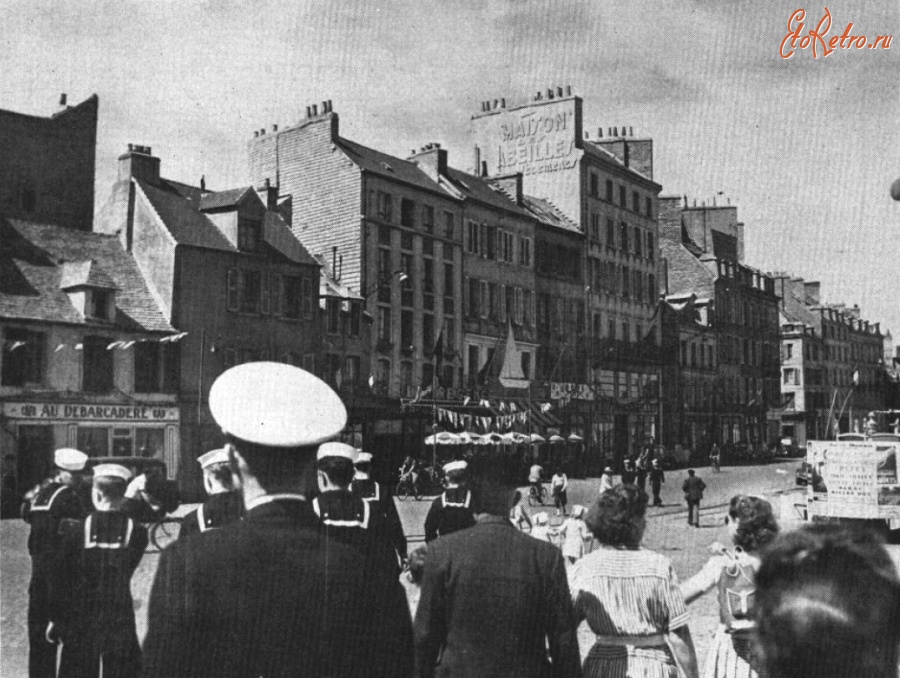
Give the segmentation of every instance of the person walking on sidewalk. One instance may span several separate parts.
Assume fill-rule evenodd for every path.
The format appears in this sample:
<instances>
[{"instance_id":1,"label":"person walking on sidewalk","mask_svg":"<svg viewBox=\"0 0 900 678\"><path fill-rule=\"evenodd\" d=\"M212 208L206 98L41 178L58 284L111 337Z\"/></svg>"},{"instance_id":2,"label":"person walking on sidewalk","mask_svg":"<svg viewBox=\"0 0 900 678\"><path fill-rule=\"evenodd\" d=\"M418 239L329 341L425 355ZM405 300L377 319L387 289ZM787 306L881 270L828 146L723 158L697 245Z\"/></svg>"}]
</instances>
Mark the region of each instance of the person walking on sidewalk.
<instances>
[{"instance_id":1,"label":"person walking on sidewalk","mask_svg":"<svg viewBox=\"0 0 900 678\"><path fill-rule=\"evenodd\" d=\"M664 472L659 459L653 459L649 474L649 478L653 496L653 506L657 507L663 505L660 495L661 489L661 484L665 482Z\"/></svg>"},{"instance_id":2,"label":"person walking on sidewalk","mask_svg":"<svg viewBox=\"0 0 900 678\"><path fill-rule=\"evenodd\" d=\"M703 492L706 488L704 481L696 475L694 469L688 469L688 476L685 480L682 487L688 507L688 524L699 528L699 516L700 502L703 497Z\"/></svg>"}]
</instances>

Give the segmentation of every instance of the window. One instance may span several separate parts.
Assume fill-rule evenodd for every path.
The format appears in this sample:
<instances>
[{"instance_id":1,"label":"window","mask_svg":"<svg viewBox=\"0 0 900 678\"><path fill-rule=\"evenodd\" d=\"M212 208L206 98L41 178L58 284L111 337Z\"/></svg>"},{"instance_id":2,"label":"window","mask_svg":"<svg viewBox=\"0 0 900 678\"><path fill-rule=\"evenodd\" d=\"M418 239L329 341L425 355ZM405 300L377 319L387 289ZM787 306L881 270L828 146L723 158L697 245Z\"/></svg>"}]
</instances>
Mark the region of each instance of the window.
<instances>
[{"instance_id":1,"label":"window","mask_svg":"<svg viewBox=\"0 0 900 678\"><path fill-rule=\"evenodd\" d=\"M653 302L657 299L658 293L656 285L656 279L654 274L648 274L648 301Z\"/></svg>"},{"instance_id":2,"label":"window","mask_svg":"<svg viewBox=\"0 0 900 678\"><path fill-rule=\"evenodd\" d=\"M403 198L401 200L401 205L400 222L402 226L410 227L410 228L414 227L415 222L414 218L415 212L415 202L409 199Z\"/></svg>"},{"instance_id":3,"label":"window","mask_svg":"<svg viewBox=\"0 0 900 678\"><path fill-rule=\"evenodd\" d=\"M413 251L413 237L411 233L401 231L401 250Z\"/></svg>"},{"instance_id":4,"label":"window","mask_svg":"<svg viewBox=\"0 0 900 678\"><path fill-rule=\"evenodd\" d=\"M784 347L785 351L784 356L784 360L788 360L792 359L793 355L793 343L786 343Z\"/></svg>"},{"instance_id":5,"label":"window","mask_svg":"<svg viewBox=\"0 0 900 678\"><path fill-rule=\"evenodd\" d=\"M434 240L430 237L422 237L422 252L424 255L433 256L434 254Z\"/></svg>"},{"instance_id":6,"label":"window","mask_svg":"<svg viewBox=\"0 0 900 678\"><path fill-rule=\"evenodd\" d=\"M491 282L487 284L488 303L487 304L488 309L487 316L491 319L499 319L500 315L499 306L499 296L497 283Z\"/></svg>"},{"instance_id":7,"label":"window","mask_svg":"<svg viewBox=\"0 0 900 678\"><path fill-rule=\"evenodd\" d=\"M504 286L504 301L503 303L504 319L508 317L510 321L515 321L515 288L512 286Z\"/></svg>"},{"instance_id":8,"label":"window","mask_svg":"<svg viewBox=\"0 0 900 678\"><path fill-rule=\"evenodd\" d=\"M636 213L640 213L640 197L638 191L632 191L632 210Z\"/></svg>"},{"instance_id":9,"label":"window","mask_svg":"<svg viewBox=\"0 0 900 678\"><path fill-rule=\"evenodd\" d=\"M413 363L408 361L403 361L400 365L400 378L401 396L408 397L413 395Z\"/></svg>"},{"instance_id":10,"label":"window","mask_svg":"<svg viewBox=\"0 0 900 678\"><path fill-rule=\"evenodd\" d=\"M413 312L405 310L401 312L401 348L406 349L413 346L414 342L413 338L414 334L413 316Z\"/></svg>"},{"instance_id":11,"label":"window","mask_svg":"<svg viewBox=\"0 0 900 678\"><path fill-rule=\"evenodd\" d=\"M326 298L326 306L325 331L332 334L336 334L340 332L340 300L336 298Z\"/></svg>"},{"instance_id":12,"label":"window","mask_svg":"<svg viewBox=\"0 0 900 678\"><path fill-rule=\"evenodd\" d=\"M444 211L444 234L446 238L451 239L454 237L454 215L450 212Z\"/></svg>"},{"instance_id":13,"label":"window","mask_svg":"<svg viewBox=\"0 0 900 678\"><path fill-rule=\"evenodd\" d=\"M606 200L611 203L613 200L613 182L608 179L605 182L605 188Z\"/></svg>"},{"instance_id":14,"label":"window","mask_svg":"<svg viewBox=\"0 0 900 678\"><path fill-rule=\"evenodd\" d=\"M650 261L654 260L655 256L655 247L654 238L653 234L648 232L646 235L646 256Z\"/></svg>"},{"instance_id":15,"label":"window","mask_svg":"<svg viewBox=\"0 0 900 678\"><path fill-rule=\"evenodd\" d=\"M622 331L623 341L627 343L631 341L631 337L630 326L629 322L627 320L622 322Z\"/></svg>"},{"instance_id":16,"label":"window","mask_svg":"<svg viewBox=\"0 0 900 678\"><path fill-rule=\"evenodd\" d=\"M479 347L476 345L468 345L468 372L471 378L478 374L480 368L479 361Z\"/></svg>"},{"instance_id":17,"label":"window","mask_svg":"<svg viewBox=\"0 0 900 678\"><path fill-rule=\"evenodd\" d=\"M377 337L380 342L390 343L392 338L392 315L390 307L380 306L377 309L378 318L377 323Z\"/></svg>"},{"instance_id":18,"label":"window","mask_svg":"<svg viewBox=\"0 0 900 678\"><path fill-rule=\"evenodd\" d=\"M522 319L524 324L530 326L532 323L532 294L530 290L525 289L523 292L523 310Z\"/></svg>"},{"instance_id":19,"label":"window","mask_svg":"<svg viewBox=\"0 0 900 678\"><path fill-rule=\"evenodd\" d=\"M485 227L485 239L483 255L492 260L497 259L497 228L492 226Z\"/></svg>"},{"instance_id":20,"label":"window","mask_svg":"<svg viewBox=\"0 0 900 678\"><path fill-rule=\"evenodd\" d=\"M142 342L134 345L134 384L135 392L142 393L159 392L160 357L159 344L155 342Z\"/></svg>"},{"instance_id":21,"label":"window","mask_svg":"<svg viewBox=\"0 0 900 678\"><path fill-rule=\"evenodd\" d=\"M349 301L348 332L349 337L359 337L361 328L361 304L356 301Z\"/></svg>"},{"instance_id":22,"label":"window","mask_svg":"<svg viewBox=\"0 0 900 678\"><path fill-rule=\"evenodd\" d=\"M480 254L479 241L479 224L470 221L467 225L467 239L466 243L467 247L467 252L475 254Z\"/></svg>"},{"instance_id":23,"label":"window","mask_svg":"<svg viewBox=\"0 0 900 678\"><path fill-rule=\"evenodd\" d=\"M434 261L428 258L422 259L423 267L423 291L430 294L434 292Z\"/></svg>"},{"instance_id":24,"label":"window","mask_svg":"<svg viewBox=\"0 0 900 678\"><path fill-rule=\"evenodd\" d=\"M454 293L454 265L446 263L443 266L443 286L442 290L445 297L453 297Z\"/></svg>"},{"instance_id":25,"label":"window","mask_svg":"<svg viewBox=\"0 0 900 678\"><path fill-rule=\"evenodd\" d=\"M112 390L114 385L114 375L113 351L106 349L111 340L106 337L88 336L83 340L83 390L89 392L108 392Z\"/></svg>"},{"instance_id":26,"label":"window","mask_svg":"<svg viewBox=\"0 0 900 678\"><path fill-rule=\"evenodd\" d=\"M345 357L344 362L342 376L342 384L356 385L359 383L360 373L360 364L361 360L359 356L349 355Z\"/></svg>"},{"instance_id":27,"label":"window","mask_svg":"<svg viewBox=\"0 0 900 678\"><path fill-rule=\"evenodd\" d=\"M260 309L261 289L261 273L258 271L243 271L241 277L242 278L240 310L246 313L258 313Z\"/></svg>"},{"instance_id":28,"label":"window","mask_svg":"<svg viewBox=\"0 0 900 678\"><path fill-rule=\"evenodd\" d=\"M590 195L594 197L599 197L599 178L596 173L590 172Z\"/></svg>"},{"instance_id":29,"label":"window","mask_svg":"<svg viewBox=\"0 0 900 678\"><path fill-rule=\"evenodd\" d=\"M489 305L489 298L488 285L487 281L479 281L480 289L480 299L479 316L482 318L487 318L490 310Z\"/></svg>"},{"instance_id":30,"label":"window","mask_svg":"<svg viewBox=\"0 0 900 678\"><path fill-rule=\"evenodd\" d=\"M390 226L383 224L378 224L378 244L390 246L391 244L391 230Z\"/></svg>"},{"instance_id":31,"label":"window","mask_svg":"<svg viewBox=\"0 0 900 678\"><path fill-rule=\"evenodd\" d=\"M600 236L599 215L595 213L590 213L590 238L595 241L600 241Z\"/></svg>"},{"instance_id":32,"label":"window","mask_svg":"<svg viewBox=\"0 0 900 678\"><path fill-rule=\"evenodd\" d=\"M647 196L645 200L645 213L648 218L653 218L653 203L651 197Z\"/></svg>"},{"instance_id":33,"label":"window","mask_svg":"<svg viewBox=\"0 0 900 678\"><path fill-rule=\"evenodd\" d=\"M386 222L392 222L392 197L389 193L378 191L377 216L382 220Z\"/></svg>"},{"instance_id":34,"label":"window","mask_svg":"<svg viewBox=\"0 0 900 678\"><path fill-rule=\"evenodd\" d=\"M643 290L644 292L643 276L642 272L638 270L635 270L634 273L633 290L634 289L635 296L638 302L643 302Z\"/></svg>"},{"instance_id":35,"label":"window","mask_svg":"<svg viewBox=\"0 0 900 678\"><path fill-rule=\"evenodd\" d=\"M302 280L302 294L301 305L302 315L304 319L312 319L313 297L313 286L311 278L304 277Z\"/></svg>"},{"instance_id":36,"label":"window","mask_svg":"<svg viewBox=\"0 0 900 678\"><path fill-rule=\"evenodd\" d=\"M480 282L476 279L468 278L468 311L467 315L470 317L478 317L480 314Z\"/></svg>"},{"instance_id":37,"label":"window","mask_svg":"<svg viewBox=\"0 0 900 678\"><path fill-rule=\"evenodd\" d=\"M89 308L88 313L90 317L97 319L112 320L114 317L114 309L112 306L113 294L110 290L95 289L90 289L89 296Z\"/></svg>"},{"instance_id":38,"label":"window","mask_svg":"<svg viewBox=\"0 0 900 678\"><path fill-rule=\"evenodd\" d=\"M621 251L625 252L629 252L629 228L626 222L620 222L620 247Z\"/></svg>"},{"instance_id":39,"label":"window","mask_svg":"<svg viewBox=\"0 0 900 678\"><path fill-rule=\"evenodd\" d=\"M642 243L643 239L640 227L634 226L634 244L635 254L638 258L642 256Z\"/></svg>"},{"instance_id":40,"label":"window","mask_svg":"<svg viewBox=\"0 0 900 678\"><path fill-rule=\"evenodd\" d=\"M282 288L283 292L282 299L282 313L285 318L290 319L299 319L301 315L302 279L294 276L284 276L282 279Z\"/></svg>"},{"instance_id":41,"label":"window","mask_svg":"<svg viewBox=\"0 0 900 678\"><path fill-rule=\"evenodd\" d=\"M422 331L423 329L423 347L425 351L429 352L433 350L436 339L435 334L435 323L434 316L430 314L423 314Z\"/></svg>"},{"instance_id":42,"label":"window","mask_svg":"<svg viewBox=\"0 0 900 678\"><path fill-rule=\"evenodd\" d=\"M375 383L385 387L389 386L391 377L391 363L389 359L381 358L376 361Z\"/></svg>"},{"instance_id":43,"label":"window","mask_svg":"<svg viewBox=\"0 0 900 678\"><path fill-rule=\"evenodd\" d=\"M324 368L324 373L323 377L325 381L331 384L338 384L341 369L342 365L340 355L328 353L324 357L325 361Z\"/></svg>"},{"instance_id":44,"label":"window","mask_svg":"<svg viewBox=\"0 0 900 678\"><path fill-rule=\"evenodd\" d=\"M238 222L238 249L245 252L254 252L258 251L261 232L261 222L257 220L253 220L239 217Z\"/></svg>"},{"instance_id":45,"label":"window","mask_svg":"<svg viewBox=\"0 0 900 678\"><path fill-rule=\"evenodd\" d=\"M530 352L521 352L521 366L525 379L531 379L532 354Z\"/></svg>"},{"instance_id":46,"label":"window","mask_svg":"<svg viewBox=\"0 0 900 678\"><path fill-rule=\"evenodd\" d=\"M614 319L609 319L608 322L607 333L607 337L612 340L616 340L616 323Z\"/></svg>"},{"instance_id":47,"label":"window","mask_svg":"<svg viewBox=\"0 0 900 678\"><path fill-rule=\"evenodd\" d=\"M630 297L630 282L631 272L628 267L622 267L622 274L621 278L622 282L622 287L621 292L624 297Z\"/></svg>"},{"instance_id":48,"label":"window","mask_svg":"<svg viewBox=\"0 0 900 678\"><path fill-rule=\"evenodd\" d=\"M2 367L2 384L8 386L23 386L30 383L37 384L43 383L45 354L45 334L14 328L7 328L4 332Z\"/></svg>"},{"instance_id":49,"label":"window","mask_svg":"<svg viewBox=\"0 0 900 678\"><path fill-rule=\"evenodd\" d=\"M623 207L627 207L627 188L623 185L619 185L619 204Z\"/></svg>"},{"instance_id":50,"label":"window","mask_svg":"<svg viewBox=\"0 0 900 678\"><path fill-rule=\"evenodd\" d=\"M228 310L237 311L239 307L240 270L234 269L229 269L227 275L227 306Z\"/></svg>"},{"instance_id":51,"label":"window","mask_svg":"<svg viewBox=\"0 0 900 678\"><path fill-rule=\"evenodd\" d=\"M429 233L433 233L434 229L435 210L433 206L426 205L423 206L422 221L422 225L424 230Z\"/></svg>"},{"instance_id":52,"label":"window","mask_svg":"<svg viewBox=\"0 0 900 678\"><path fill-rule=\"evenodd\" d=\"M452 263L454 259L453 247L452 243L448 242L443 242L443 258L444 260Z\"/></svg>"},{"instance_id":53,"label":"window","mask_svg":"<svg viewBox=\"0 0 900 678\"><path fill-rule=\"evenodd\" d=\"M606 222L606 247L615 247L615 228L613 219L607 217Z\"/></svg>"},{"instance_id":54,"label":"window","mask_svg":"<svg viewBox=\"0 0 900 678\"><path fill-rule=\"evenodd\" d=\"M24 211L29 212L34 212L36 207L36 194L33 188L26 187L21 190L21 206Z\"/></svg>"},{"instance_id":55,"label":"window","mask_svg":"<svg viewBox=\"0 0 900 678\"><path fill-rule=\"evenodd\" d=\"M523 322L523 300L522 289L518 287L514 287L515 313L513 320L514 324L521 325Z\"/></svg>"},{"instance_id":56,"label":"window","mask_svg":"<svg viewBox=\"0 0 900 678\"><path fill-rule=\"evenodd\" d=\"M498 258L502 261L510 263L514 263L514 238L513 234L506 231L500 231L499 234L500 238L500 242Z\"/></svg>"},{"instance_id":57,"label":"window","mask_svg":"<svg viewBox=\"0 0 900 678\"><path fill-rule=\"evenodd\" d=\"M523 236L520 240L520 264L528 267L532 266L532 240Z\"/></svg>"}]
</instances>

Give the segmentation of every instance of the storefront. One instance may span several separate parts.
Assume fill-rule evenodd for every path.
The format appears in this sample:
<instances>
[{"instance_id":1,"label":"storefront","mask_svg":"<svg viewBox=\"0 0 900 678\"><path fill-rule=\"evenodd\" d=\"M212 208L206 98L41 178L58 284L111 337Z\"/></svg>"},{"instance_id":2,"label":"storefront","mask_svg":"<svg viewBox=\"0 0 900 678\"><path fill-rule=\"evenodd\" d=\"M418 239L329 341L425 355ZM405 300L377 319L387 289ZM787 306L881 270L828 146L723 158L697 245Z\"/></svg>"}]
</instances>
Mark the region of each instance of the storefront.
<instances>
[{"instance_id":1,"label":"storefront","mask_svg":"<svg viewBox=\"0 0 900 678\"><path fill-rule=\"evenodd\" d=\"M2 416L4 459L13 454L18 493L21 494L51 472L53 450L62 447L75 447L92 457L133 456L156 458L166 462L169 478L174 478L178 467L179 437L179 408L170 404L98 403L51 401L11 401L3 403Z\"/></svg>"}]
</instances>

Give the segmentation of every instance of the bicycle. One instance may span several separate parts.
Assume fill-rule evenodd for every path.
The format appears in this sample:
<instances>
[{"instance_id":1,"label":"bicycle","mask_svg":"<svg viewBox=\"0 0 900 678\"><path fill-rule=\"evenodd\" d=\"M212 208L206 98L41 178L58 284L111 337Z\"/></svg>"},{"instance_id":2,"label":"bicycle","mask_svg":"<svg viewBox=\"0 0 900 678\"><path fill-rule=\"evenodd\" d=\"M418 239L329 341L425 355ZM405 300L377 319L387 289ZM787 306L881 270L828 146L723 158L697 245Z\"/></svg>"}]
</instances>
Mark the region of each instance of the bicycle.
<instances>
[{"instance_id":1,"label":"bicycle","mask_svg":"<svg viewBox=\"0 0 900 678\"><path fill-rule=\"evenodd\" d=\"M410 472L401 477L397 485L395 494L401 501L405 501L410 495L414 496L417 501L421 496L420 482L418 477L414 478Z\"/></svg>"},{"instance_id":2,"label":"bicycle","mask_svg":"<svg viewBox=\"0 0 900 678\"><path fill-rule=\"evenodd\" d=\"M421 470L418 480L425 489L432 490L441 490L443 487L443 480L441 476L441 472L433 466L427 466Z\"/></svg>"},{"instance_id":3,"label":"bicycle","mask_svg":"<svg viewBox=\"0 0 900 678\"><path fill-rule=\"evenodd\" d=\"M539 505L543 506L545 504L547 497L547 490L542 483L533 483L529 490L529 505L534 506Z\"/></svg>"},{"instance_id":4,"label":"bicycle","mask_svg":"<svg viewBox=\"0 0 900 678\"><path fill-rule=\"evenodd\" d=\"M721 472L720 457L718 456L710 456L709 461L710 461L710 465L713 471L717 473Z\"/></svg>"},{"instance_id":5,"label":"bicycle","mask_svg":"<svg viewBox=\"0 0 900 678\"><path fill-rule=\"evenodd\" d=\"M168 516L160 519L151 524L148 529L150 542L158 551L161 551L177 540L179 536L182 523L182 518Z\"/></svg>"}]
</instances>

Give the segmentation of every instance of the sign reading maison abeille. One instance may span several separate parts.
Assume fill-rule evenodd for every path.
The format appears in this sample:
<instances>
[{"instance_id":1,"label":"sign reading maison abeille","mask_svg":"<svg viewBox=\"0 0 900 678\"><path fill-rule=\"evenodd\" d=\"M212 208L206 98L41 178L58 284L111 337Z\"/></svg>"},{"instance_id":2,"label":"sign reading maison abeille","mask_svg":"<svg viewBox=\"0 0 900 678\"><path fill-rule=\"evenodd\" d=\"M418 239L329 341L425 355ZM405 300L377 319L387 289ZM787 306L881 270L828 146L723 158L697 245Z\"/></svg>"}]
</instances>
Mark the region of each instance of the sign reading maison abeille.
<instances>
[{"instance_id":1,"label":"sign reading maison abeille","mask_svg":"<svg viewBox=\"0 0 900 678\"><path fill-rule=\"evenodd\" d=\"M7 417L17 419L82 421L98 421L144 423L178 422L179 418L178 407L172 407L149 405L122 405L74 403L8 402L3 404L3 414Z\"/></svg>"}]
</instances>

